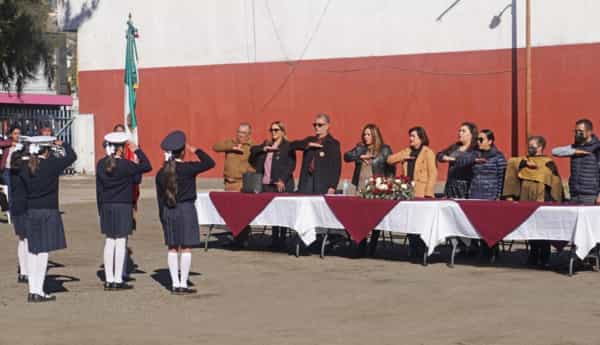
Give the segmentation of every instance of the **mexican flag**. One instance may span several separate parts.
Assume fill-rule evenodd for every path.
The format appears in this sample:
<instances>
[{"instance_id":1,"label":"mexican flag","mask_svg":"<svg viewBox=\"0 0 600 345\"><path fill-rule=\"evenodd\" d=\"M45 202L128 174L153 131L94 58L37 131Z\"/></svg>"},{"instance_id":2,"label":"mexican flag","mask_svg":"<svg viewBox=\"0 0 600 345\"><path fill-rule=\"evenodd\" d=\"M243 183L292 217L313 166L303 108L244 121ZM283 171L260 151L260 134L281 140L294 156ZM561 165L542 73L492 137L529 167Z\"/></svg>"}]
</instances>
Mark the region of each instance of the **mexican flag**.
<instances>
[{"instance_id":1,"label":"mexican flag","mask_svg":"<svg viewBox=\"0 0 600 345\"><path fill-rule=\"evenodd\" d=\"M127 22L126 43L126 58L125 63L124 88L125 92L124 103L124 122L126 130L131 136L133 142L138 144L138 124L136 110L137 90L139 86L139 78L137 66L138 62L138 58L136 44L136 40L138 37L138 31L133 24L131 17L131 13Z\"/></svg>"}]
</instances>

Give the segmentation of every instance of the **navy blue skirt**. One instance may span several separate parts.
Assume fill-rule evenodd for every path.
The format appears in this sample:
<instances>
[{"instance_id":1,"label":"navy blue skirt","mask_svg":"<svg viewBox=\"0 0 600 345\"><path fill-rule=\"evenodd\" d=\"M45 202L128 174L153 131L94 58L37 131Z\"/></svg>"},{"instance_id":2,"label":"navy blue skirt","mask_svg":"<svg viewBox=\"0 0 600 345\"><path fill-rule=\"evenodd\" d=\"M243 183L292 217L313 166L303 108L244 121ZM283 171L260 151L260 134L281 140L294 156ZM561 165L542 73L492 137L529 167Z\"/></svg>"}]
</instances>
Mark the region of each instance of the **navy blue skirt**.
<instances>
[{"instance_id":1,"label":"navy blue skirt","mask_svg":"<svg viewBox=\"0 0 600 345\"><path fill-rule=\"evenodd\" d=\"M66 248L67 246L62 219L58 209L31 209L27 211L25 222L26 236L28 240L29 252L36 254L49 252Z\"/></svg>"},{"instance_id":2,"label":"navy blue skirt","mask_svg":"<svg viewBox=\"0 0 600 345\"><path fill-rule=\"evenodd\" d=\"M163 223L162 221L165 244L170 247L179 246L184 246L188 247L200 244L200 231L196 209L193 202L178 203L175 208L169 208L165 206L163 210Z\"/></svg>"},{"instance_id":3,"label":"navy blue skirt","mask_svg":"<svg viewBox=\"0 0 600 345\"><path fill-rule=\"evenodd\" d=\"M100 222L101 232L109 238L122 238L131 235L133 228L133 205L124 203L108 203L102 205L100 209Z\"/></svg>"},{"instance_id":4,"label":"navy blue skirt","mask_svg":"<svg viewBox=\"0 0 600 345\"><path fill-rule=\"evenodd\" d=\"M17 236L22 240L26 238L26 215L24 214L13 215L11 212L10 218L11 216L11 220L16 236Z\"/></svg>"}]
</instances>

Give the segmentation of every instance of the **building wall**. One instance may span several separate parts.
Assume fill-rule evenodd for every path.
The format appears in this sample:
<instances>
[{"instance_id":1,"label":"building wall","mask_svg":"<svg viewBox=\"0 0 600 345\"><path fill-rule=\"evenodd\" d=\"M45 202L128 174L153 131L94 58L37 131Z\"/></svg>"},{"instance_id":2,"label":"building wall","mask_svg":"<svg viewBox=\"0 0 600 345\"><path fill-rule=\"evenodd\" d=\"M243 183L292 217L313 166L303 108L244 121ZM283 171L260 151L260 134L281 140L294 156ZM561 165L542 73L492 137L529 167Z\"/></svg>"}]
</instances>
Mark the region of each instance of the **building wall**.
<instances>
[{"instance_id":1,"label":"building wall","mask_svg":"<svg viewBox=\"0 0 600 345\"><path fill-rule=\"evenodd\" d=\"M460 121L469 120L496 131L499 147L508 154L524 147L524 0L513 1L516 12L514 19L510 8L504 12L497 27L491 21L512 1L500 0L358 1L294 0L266 1L235 0L166 2L155 0L125 0L109 4L101 1L94 13L79 29L78 51L81 112L95 114L95 142L99 146L103 135L122 119L125 22L130 11L139 30L140 82L138 105L140 140L157 168L161 158L158 142L172 129L184 129L194 144L207 148L216 141L233 135L239 121L249 121L255 126L255 140L264 140L270 120L284 120L288 125L290 138L299 138L310 134L312 119L316 112L329 112L333 118L332 133L341 140L343 150L350 149L360 138L360 128L371 121L382 127L384 137L396 150L406 146L407 128L422 124L429 131L433 149L440 149L453 142ZM580 116L598 119L595 97L599 90L600 25L593 16L600 8L600 3L592 0L546 1L534 3L532 10L533 60L533 132L547 136L551 146L570 142L574 120ZM350 176L352 165L346 164L343 175ZM212 171L208 176L218 176L221 168Z\"/></svg>"}]
</instances>

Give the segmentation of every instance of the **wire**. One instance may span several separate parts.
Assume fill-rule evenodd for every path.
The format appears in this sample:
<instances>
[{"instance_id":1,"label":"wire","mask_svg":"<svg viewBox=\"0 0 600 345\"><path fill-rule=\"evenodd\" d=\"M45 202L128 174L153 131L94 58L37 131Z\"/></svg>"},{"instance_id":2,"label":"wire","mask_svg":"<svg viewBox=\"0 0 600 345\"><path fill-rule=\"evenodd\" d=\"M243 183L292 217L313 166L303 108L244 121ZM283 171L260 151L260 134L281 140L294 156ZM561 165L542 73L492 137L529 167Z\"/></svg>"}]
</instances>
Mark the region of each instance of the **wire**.
<instances>
[{"instance_id":1,"label":"wire","mask_svg":"<svg viewBox=\"0 0 600 345\"><path fill-rule=\"evenodd\" d=\"M290 61L289 55L286 52L284 44L278 29L277 28L271 9L269 4L269 0L265 0L265 5L274 33L279 44L280 49L283 56L286 61L284 61L290 65L294 64Z\"/></svg>"},{"instance_id":2,"label":"wire","mask_svg":"<svg viewBox=\"0 0 600 345\"><path fill-rule=\"evenodd\" d=\"M307 51L319 30L323 20L327 12L332 0L328 0L324 7L313 31L303 49L299 57L296 62L291 65L290 70L282 82L272 95L267 100L262 106L261 111L264 111L270 104L279 94L285 87L293 74L294 74Z\"/></svg>"}]
</instances>

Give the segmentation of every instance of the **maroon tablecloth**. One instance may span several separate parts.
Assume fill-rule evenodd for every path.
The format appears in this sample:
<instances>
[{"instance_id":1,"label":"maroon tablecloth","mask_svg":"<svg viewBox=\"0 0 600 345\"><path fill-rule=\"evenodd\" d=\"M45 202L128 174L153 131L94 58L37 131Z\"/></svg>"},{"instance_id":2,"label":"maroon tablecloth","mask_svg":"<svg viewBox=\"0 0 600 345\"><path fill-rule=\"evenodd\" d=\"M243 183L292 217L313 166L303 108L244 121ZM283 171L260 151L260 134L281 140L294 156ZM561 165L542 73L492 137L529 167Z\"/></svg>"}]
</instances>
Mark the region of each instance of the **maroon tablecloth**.
<instances>
[{"instance_id":1,"label":"maroon tablecloth","mask_svg":"<svg viewBox=\"0 0 600 345\"><path fill-rule=\"evenodd\" d=\"M535 202L490 201L480 200L456 200L466 216L485 242L490 246L494 245L513 231L530 217L537 209L537 208L547 204Z\"/></svg>"},{"instance_id":2,"label":"maroon tablecloth","mask_svg":"<svg viewBox=\"0 0 600 345\"><path fill-rule=\"evenodd\" d=\"M344 227L354 241L358 243L367 237L368 235L383 218L396 206L399 201L395 200L366 199L358 197L340 196L325 196L326 203L330 208L333 213Z\"/></svg>"},{"instance_id":3,"label":"maroon tablecloth","mask_svg":"<svg viewBox=\"0 0 600 345\"><path fill-rule=\"evenodd\" d=\"M275 196L282 196L282 194L274 193L263 193L257 194L234 192L210 192L209 196L213 204L231 231L234 237L238 235L272 200Z\"/></svg>"}]
</instances>

